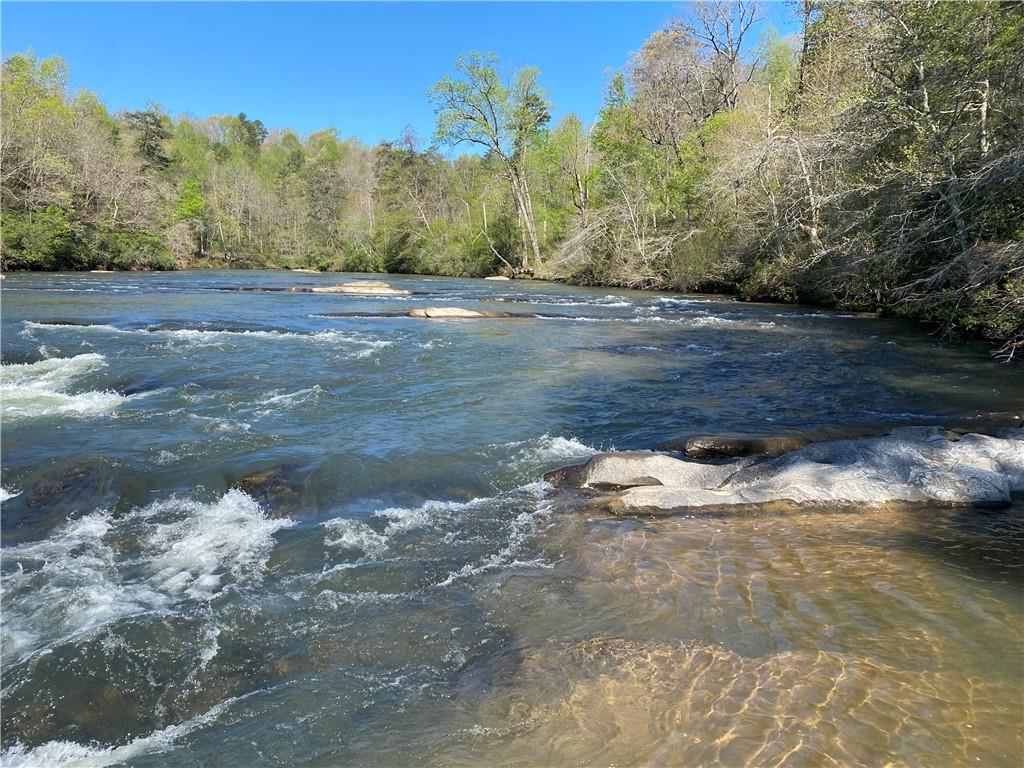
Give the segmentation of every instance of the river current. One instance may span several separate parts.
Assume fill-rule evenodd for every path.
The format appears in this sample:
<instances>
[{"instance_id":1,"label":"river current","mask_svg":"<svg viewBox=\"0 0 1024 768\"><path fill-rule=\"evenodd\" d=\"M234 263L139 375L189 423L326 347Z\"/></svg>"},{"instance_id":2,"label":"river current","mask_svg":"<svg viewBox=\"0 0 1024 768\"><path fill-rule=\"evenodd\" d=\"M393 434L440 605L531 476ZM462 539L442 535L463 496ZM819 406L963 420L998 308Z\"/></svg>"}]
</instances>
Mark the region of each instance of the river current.
<instances>
[{"instance_id":1,"label":"river current","mask_svg":"<svg viewBox=\"0 0 1024 768\"><path fill-rule=\"evenodd\" d=\"M545 472L609 449L654 448L698 434L865 434L901 425L947 425L1003 418L1024 408L1019 366L997 364L984 346L943 342L908 324L865 316L700 297L517 282L395 276L388 281L412 295L374 297L284 291L361 278L282 272L198 271L162 274L11 274L2 282L2 763L10 766L659 765L1021 765L1024 748L1024 507L826 510L633 518L604 515L542 481ZM410 319L401 313L429 305L495 310L524 316L469 320Z\"/></svg>"}]
</instances>

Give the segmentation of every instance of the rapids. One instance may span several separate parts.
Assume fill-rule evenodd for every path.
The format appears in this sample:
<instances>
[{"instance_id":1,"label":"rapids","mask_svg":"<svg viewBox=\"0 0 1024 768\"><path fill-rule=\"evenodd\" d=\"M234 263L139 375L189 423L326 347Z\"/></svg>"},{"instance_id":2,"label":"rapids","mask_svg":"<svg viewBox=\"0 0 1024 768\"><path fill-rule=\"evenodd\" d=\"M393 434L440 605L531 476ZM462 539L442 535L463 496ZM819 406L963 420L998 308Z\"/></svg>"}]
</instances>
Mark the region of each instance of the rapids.
<instances>
[{"instance_id":1,"label":"rapids","mask_svg":"<svg viewBox=\"0 0 1024 768\"><path fill-rule=\"evenodd\" d=\"M993 361L983 346L944 342L906 324L874 317L719 299L521 282L389 277L409 295L363 296L280 290L363 279L358 275L215 271L166 274L9 274L2 284L2 609L2 764L11 766L202 765L808 765L1020 765L1024 755L1024 507L861 507L615 518L542 481L544 473L608 450L648 449L704 434L860 436L915 426L1011 425L1024 406L1019 370ZM856 439L819 451L827 463L889 482L871 462L870 443ZM427 305L517 314L497 319L431 320L403 316ZM831 482L831 470L799 477L802 484ZM926 472L906 482L942 482Z\"/></svg>"}]
</instances>

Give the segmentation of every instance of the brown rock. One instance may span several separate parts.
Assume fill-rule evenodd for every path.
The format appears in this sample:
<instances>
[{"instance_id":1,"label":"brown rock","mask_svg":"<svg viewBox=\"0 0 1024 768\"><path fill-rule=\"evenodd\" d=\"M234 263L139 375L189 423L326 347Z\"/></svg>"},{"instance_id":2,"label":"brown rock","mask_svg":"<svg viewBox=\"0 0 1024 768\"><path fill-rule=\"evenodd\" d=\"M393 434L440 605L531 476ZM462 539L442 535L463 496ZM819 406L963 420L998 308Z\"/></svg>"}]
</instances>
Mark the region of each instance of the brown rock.
<instances>
[{"instance_id":1,"label":"brown rock","mask_svg":"<svg viewBox=\"0 0 1024 768\"><path fill-rule=\"evenodd\" d=\"M813 442L808 438L797 436L784 435L771 437L756 437L704 436L687 439L685 443L666 446L666 450L678 450L693 458L728 458L744 456L777 456L797 450Z\"/></svg>"},{"instance_id":2,"label":"brown rock","mask_svg":"<svg viewBox=\"0 0 1024 768\"><path fill-rule=\"evenodd\" d=\"M248 474L234 481L230 487L243 491L267 508L270 517L280 517L297 510L301 507L304 478L298 476L299 465L286 464L269 468Z\"/></svg>"}]
</instances>

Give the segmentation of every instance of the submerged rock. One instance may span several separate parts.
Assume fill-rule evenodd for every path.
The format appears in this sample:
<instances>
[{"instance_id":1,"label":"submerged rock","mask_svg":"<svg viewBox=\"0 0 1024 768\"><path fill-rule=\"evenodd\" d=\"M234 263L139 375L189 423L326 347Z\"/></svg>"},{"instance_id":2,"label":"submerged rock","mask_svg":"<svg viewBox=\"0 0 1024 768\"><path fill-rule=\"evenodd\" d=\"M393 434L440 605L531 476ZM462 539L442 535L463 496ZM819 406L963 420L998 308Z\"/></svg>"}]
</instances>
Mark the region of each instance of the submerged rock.
<instances>
[{"instance_id":1,"label":"submerged rock","mask_svg":"<svg viewBox=\"0 0 1024 768\"><path fill-rule=\"evenodd\" d=\"M305 477L300 476L300 466L293 464L286 464L268 468L247 474L231 483L230 488L241 490L267 509L268 516L274 518L287 516L301 508Z\"/></svg>"},{"instance_id":2,"label":"submerged rock","mask_svg":"<svg viewBox=\"0 0 1024 768\"><path fill-rule=\"evenodd\" d=\"M103 457L63 462L30 482L25 492L12 497L4 505L0 526L4 545L35 540L42 537L59 524L92 512L101 506L114 504L122 495L118 480L121 466Z\"/></svg>"},{"instance_id":3,"label":"submerged rock","mask_svg":"<svg viewBox=\"0 0 1024 768\"><path fill-rule=\"evenodd\" d=\"M502 318L512 317L511 313L483 310L473 310L456 307L430 307L410 310L408 317L439 319L446 319L450 318L459 319Z\"/></svg>"},{"instance_id":4,"label":"submerged rock","mask_svg":"<svg viewBox=\"0 0 1024 768\"><path fill-rule=\"evenodd\" d=\"M548 479L558 485L597 490L626 488L605 496L601 503L614 514L667 514L684 511L718 511L752 506L774 508L796 505L852 506L897 503L921 503L998 505L1009 504L1012 494L1024 492L1024 429L1009 430L999 437L970 434L962 436L935 428L903 428L883 437L815 443L779 457L760 461L742 459L712 465L641 452L599 454L582 466L567 468L548 475Z\"/></svg>"},{"instance_id":5,"label":"submerged rock","mask_svg":"<svg viewBox=\"0 0 1024 768\"><path fill-rule=\"evenodd\" d=\"M381 281L361 280L330 286L319 286L311 288L310 291L316 293L335 293L365 295L412 295L410 290L393 288L390 284Z\"/></svg>"},{"instance_id":6,"label":"submerged rock","mask_svg":"<svg viewBox=\"0 0 1024 768\"><path fill-rule=\"evenodd\" d=\"M751 437L705 436L690 438L683 443L672 446L666 446L666 450L679 450L690 457L701 458L716 458L750 456L777 456L797 450L809 444L811 440L806 437L785 435L770 437Z\"/></svg>"}]
</instances>

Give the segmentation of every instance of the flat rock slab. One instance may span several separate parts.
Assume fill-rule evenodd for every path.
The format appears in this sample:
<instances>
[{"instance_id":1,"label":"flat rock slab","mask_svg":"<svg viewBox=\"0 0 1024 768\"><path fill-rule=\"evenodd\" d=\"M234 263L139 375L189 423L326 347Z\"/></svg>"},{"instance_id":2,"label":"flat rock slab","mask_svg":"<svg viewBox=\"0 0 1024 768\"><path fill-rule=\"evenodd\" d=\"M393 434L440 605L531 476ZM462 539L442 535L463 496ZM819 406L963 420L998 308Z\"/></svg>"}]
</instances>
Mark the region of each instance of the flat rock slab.
<instances>
[{"instance_id":1,"label":"flat rock slab","mask_svg":"<svg viewBox=\"0 0 1024 768\"><path fill-rule=\"evenodd\" d=\"M319 286L309 289L315 293L333 293L367 295L411 295L411 291L404 289L397 289L383 281L357 281L331 286Z\"/></svg>"},{"instance_id":2,"label":"flat rock slab","mask_svg":"<svg viewBox=\"0 0 1024 768\"><path fill-rule=\"evenodd\" d=\"M691 486L702 487L719 485L738 470L737 466L690 462L648 451L624 451L598 454L582 464L564 468L544 475L547 481L559 486L595 490L653 486L668 487Z\"/></svg>"},{"instance_id":3,"label":"flat rock slab","mask_svg":"<svg viewBox=\"0 0 1024 768\"><path fill-rule=\"evenodd\" d=\"M514 317L511 313L482 310L473 310L456 307L430 307L410 310L408 317L438 319L470 319L493 318L505 318Z\"/></svg>"},{"instance_id":4,"label":"flat rock slab","mask_svg":"<svg viewBox=\"0 0 1024 768\"><path fill-rule=\"evenodd\" d=\"M489 276L484 278L485 280L498 281L510 281L511 278L504 276Z\"/></svg>"},{"instance_id":5,"label":"flat rock slab","mask_svg":"<svg viewBox=\"0 0 1024 768\"><path fill-rule=\"evenodd\" d=\"M636 452L598 454L585 464L549 473L547 479L557 485L597 491L612 489L600 502L614 514L660 514L752 508L779 508L786 505L840 507L910 503L1001 505L1009 504L1012 494L1024 492L1024 428L1007 429L994 436L975 434L960 435L937 428L916 427L899 429L883 437L814 443L785 455L760 461L748 458L714 464L676 459L656 453Z\"/></svg>"}]
</instances>

